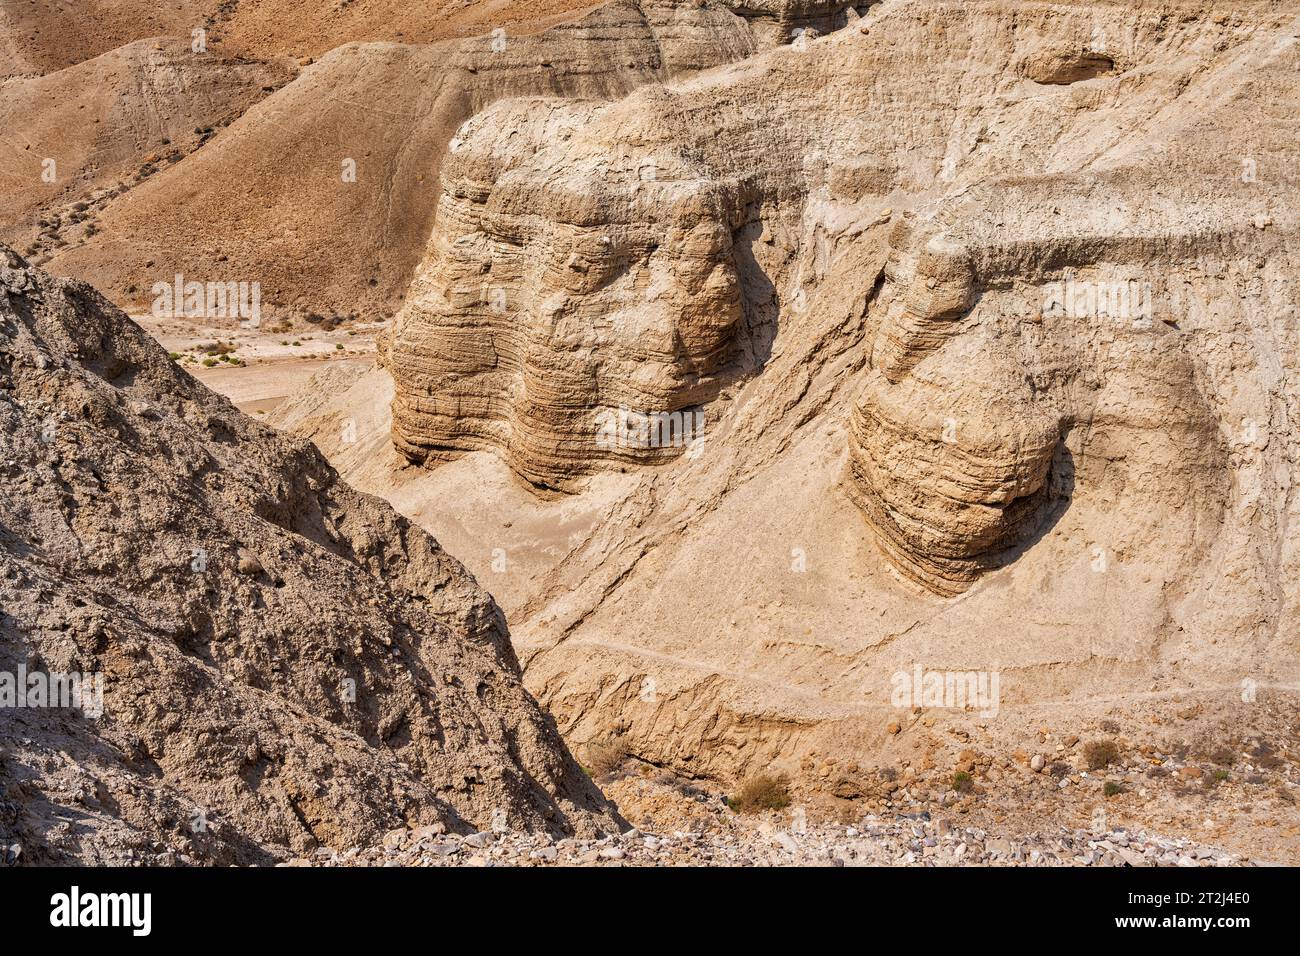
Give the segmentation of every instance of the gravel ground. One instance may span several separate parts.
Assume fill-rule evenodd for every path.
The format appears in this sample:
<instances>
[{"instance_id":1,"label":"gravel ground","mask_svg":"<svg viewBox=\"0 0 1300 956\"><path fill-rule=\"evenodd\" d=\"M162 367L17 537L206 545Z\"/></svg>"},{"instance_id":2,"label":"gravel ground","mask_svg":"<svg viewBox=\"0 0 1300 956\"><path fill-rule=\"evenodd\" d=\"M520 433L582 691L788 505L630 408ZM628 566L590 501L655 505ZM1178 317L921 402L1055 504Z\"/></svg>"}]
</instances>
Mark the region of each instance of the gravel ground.
<instances>
[{"instance_id":1,"label":"gravel ground","mask_svg":"<svg viewBox=\"0 0 1300 956\"><path fill-rule=\"evenodd\" d=\"M953 826L947 819L920 814L885 820L870 814L857 826L822 824L779 828L766 821L745 826L732 835L682 832L650 833L637 829L593 841L565 839L554 841L545 836L483 831L463 836L438 833L433 828L391 832L382 847L338 853L322 849L313 859L297 861L295 865L432 866L873 866L885 865L1174 866L1184 867L1250 865L1245 861L1224 851L1178 839L1166 839L1142 832L1067 830L1011 836L992 834L981 828Z\"/></svg>"}]
</instances>

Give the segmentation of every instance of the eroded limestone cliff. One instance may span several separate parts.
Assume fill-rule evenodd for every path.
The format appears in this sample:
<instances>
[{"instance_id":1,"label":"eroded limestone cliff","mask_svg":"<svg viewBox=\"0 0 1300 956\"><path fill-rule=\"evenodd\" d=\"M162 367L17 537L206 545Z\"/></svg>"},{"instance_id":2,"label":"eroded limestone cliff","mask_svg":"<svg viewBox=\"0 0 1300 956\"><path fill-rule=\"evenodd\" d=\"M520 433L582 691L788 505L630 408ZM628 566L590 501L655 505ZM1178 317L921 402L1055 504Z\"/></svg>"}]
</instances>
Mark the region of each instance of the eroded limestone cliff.
<instances>
[{"instance_id":1,"label":"eroded limestone cliff","mask_svg":"<svg viewBox=\"0 0 1300 956\"><path fill-rule=\"evenodd\" d=\"M1235 692L1243 673L1292 674L1296 662L1294 601L1281 583L1295 570L1296 355L1295 148L1285 106L1297 96L1295 11L1266 1L1227 13L1191 0L1150 5L1011 3L884 3L836 32L603 104L532 100L496 103L460 130L445 165L434 236L384 360L393 378L392 430L401 455L438 468L417 482L385 464L353 458L351 468L418 516L429 494L456 493L467 503L450 534L484 573L498 552L514 560L490 581L510 612L530 683L578 738L618 730L652 759L725 774L813 751L866 753L881 745L889 674L912 661L1010 671L1003 695L1023 705L1120 690ZM637 413L703 413L705 441L689 446L604 442L597 413L626 406ZM486 493L513 502L484 448L531 485L574 494L566 504L519 501L506 528L476 504ZM545 515L568 534L547 534Z\"/></svg>"}]
</instances>

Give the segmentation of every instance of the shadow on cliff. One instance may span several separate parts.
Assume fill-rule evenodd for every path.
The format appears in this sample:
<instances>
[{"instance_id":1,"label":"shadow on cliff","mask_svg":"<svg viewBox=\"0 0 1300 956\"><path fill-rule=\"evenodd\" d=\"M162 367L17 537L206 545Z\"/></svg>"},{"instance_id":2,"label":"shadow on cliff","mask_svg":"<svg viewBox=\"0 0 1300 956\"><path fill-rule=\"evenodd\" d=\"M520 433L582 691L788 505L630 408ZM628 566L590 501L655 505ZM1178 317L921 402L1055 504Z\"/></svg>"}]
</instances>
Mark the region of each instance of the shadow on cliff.
<instances>
[{"instance_id":1,"label":"shadow on cliff","mask_svg":"<svg viewBox=\"0 0 1300 956\"><path fill-rule=\"evenodd\" d=\"M733 236L733 253L739 277L744 327L737 334L737 363L742 374L752 374L762 371L770 357L774 341L779 330L780 308L776 287L754 257L753 246L763 231L762 220L755 219L742 226Z\"/></svg>"},{"instance_id":2,"label":"shadow on cliff","mask_svg":"<svg viewBox=\"0 0 1300 956\"><path fill-rule=\"evenodd\" d=\"M1055 453L1041 492L1042 501L1026 518L1016 543L991 555L986 573L1007 567L1016 561L1045 538L1065 514L1071 505L1076 481L1073 456L1062 438Z\"/></svg>"}]
</instances>

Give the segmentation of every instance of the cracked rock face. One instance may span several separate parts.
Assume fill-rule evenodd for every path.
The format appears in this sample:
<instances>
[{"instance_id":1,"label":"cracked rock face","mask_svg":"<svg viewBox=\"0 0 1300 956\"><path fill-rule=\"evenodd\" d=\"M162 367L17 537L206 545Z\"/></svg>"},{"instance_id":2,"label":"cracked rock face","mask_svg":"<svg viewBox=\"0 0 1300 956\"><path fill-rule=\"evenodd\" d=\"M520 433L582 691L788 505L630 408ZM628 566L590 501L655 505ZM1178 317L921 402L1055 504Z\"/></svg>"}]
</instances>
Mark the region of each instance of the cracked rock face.
<instances>
[{"instance_id":1,"label":"cracked rock face","mask_svg":"<svg viewBox=\"0 0 1300 956\"><path fill-rule=\"evenodd\" d=\"M612 830L619 822L525 689L500 610L458 562L386 505L344 485L313 447L260 426L178 369L154 341L86 285L50 278L0 247L0 673L100 674L103 714L44 706L3 710L3 840L41 848L47 862L123 862L158 849L213 863L269 862L321 846L344 850L399 826L437 824L463 832L495 825L556 832ZM77 804L84 814L75 830L59 822L58 808Z\"/></svg>"}]
</instances>

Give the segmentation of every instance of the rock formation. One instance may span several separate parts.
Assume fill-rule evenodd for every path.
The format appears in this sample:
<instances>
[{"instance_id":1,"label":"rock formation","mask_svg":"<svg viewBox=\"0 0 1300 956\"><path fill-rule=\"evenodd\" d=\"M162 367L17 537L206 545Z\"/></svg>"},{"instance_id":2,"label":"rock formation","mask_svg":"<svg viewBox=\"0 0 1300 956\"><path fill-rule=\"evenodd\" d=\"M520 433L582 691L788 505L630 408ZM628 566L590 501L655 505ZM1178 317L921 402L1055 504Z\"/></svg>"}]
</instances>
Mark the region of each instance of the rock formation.
<instances>
[{"instance_id":1,"label":"rock formation","mask_svg":"<svg viewBox=\"0 0 1300 956\"><path fill-rule=\"evenodd\" d=\"M258 281L268 322L311 315L391 314L400 307L431 230L441 160L458 126L500 97L530 94L595 99L620 97L639 85L662 81L749 55L758 45L747 23L714 0L682 4L672 0L615 0L539 32L506 32L420 44L399 42L343 43L297 71L297 79L267 96L184 160L172 165L105 208L92 236L75 231L45 266L53 272L89 281L127 309L147 309L153 283L180 273L199 281Z\"/></svg>"},{"instance_id":2,"label":"rock formation","mask_svg":"<svg viewBox=\"0 0 1300 956\"><path fill-rule=\"evenodd\" d=\"M578 740L617 728L651 759L698 772L735 773L814 751L863 754L879 744L889 673L912 662L1015 670L1003 693L1024 704L1119 688L1237 688L1244 673L1295 673L1295 603L1280 584L1296 563L1291 472L1295 453L1295 153L1283 105L1296 101L1295 11L1267 1L1230 15L1189 0L1133 10L1102 3L884 3L839 31L603 104L532 100L497 103L464 126L445 165L434 236L384 360L393 381L392 427L398 452L435 470L425 479L370 461L352 466L486 569L494 551L517 562L492 581L510 613L530 684ZM703 411L706 438L698 455L602 446L594 412L625 405L637 411ZM573 494L566 504L511 489L479 453L486 448L527 483ZM457 495L464 512L454 528L423 508L440 495ZM478 503L486 494L529 517L503 529ZM569 533L547 538L547 515Z\"/></svg>"},{"instance_id":3,"label":"rock formation","mask_svg":"<svg viewBox=\"0 0 1300 956\"><path fill-rule=\"evenodd\" d=\"M28 848L28 859L58 862L194 861L243 864L372 842L396 826L440 825L461 832L495 826L562 832L611 831L619 823L525 689L500 609L455 559L389 507L344 485L312 446L256 424L178 369L151 339L87 285L49 278L0 247L0 673L95 676L102 682L102 711L15 705L0 694L4 752L0 764L0 837Z\"/></svg>"},{"instance_id":4,"label":"rock formation","mask_svg":"<svg viewBox=\"0 0 1300 956\"><path fill-rule=\"evenodd\" d=\"M461 129L444 166L444 189L429 261L412 288L412 306L398 318L390 361L398 386L393 429L400 448L417 460L444 450L500 445L524 477L539 485L558 485L605 462L674 455L696 439L692 407L712 399L735 348L735 327L742 313L739 271L732 237L746 216L745 186L718 181L689 161L634 146L607 153L605 141L574 136L600 116L600 106L512 98L485 112ZM626 414L676 416L639 436ZM579 149L546 146L578 138Z\"/></svg>"}]
</instances>

